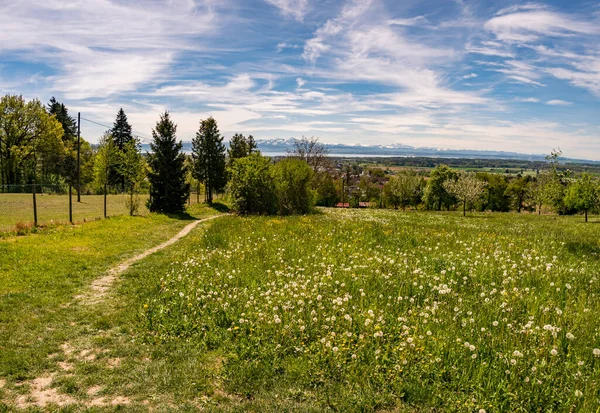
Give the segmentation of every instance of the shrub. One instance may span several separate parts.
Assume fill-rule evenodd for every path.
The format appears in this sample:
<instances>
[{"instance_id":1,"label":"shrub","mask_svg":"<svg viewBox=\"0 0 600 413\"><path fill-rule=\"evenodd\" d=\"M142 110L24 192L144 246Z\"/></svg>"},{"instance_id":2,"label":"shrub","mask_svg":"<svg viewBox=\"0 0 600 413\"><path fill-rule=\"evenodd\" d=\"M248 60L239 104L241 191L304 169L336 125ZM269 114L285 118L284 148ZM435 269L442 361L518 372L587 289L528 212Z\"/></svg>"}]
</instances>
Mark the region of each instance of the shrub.
<instances>
[{"instance_id":1,"label":"shrub","mask_svg":"<svg viewBox=\"0 0 600 413\"><path fill-rule=\"evenodd\" d=\"M298 159L285 159L275 165L273 169L273 175L278 203L278 211L280 215L301 214L309 213L314 205L314 197L311 188L311 183L314 175L313 171L307 163Z\"/></svg>"},{"instance_id":2,"label":"shrub","mask_svg":"<svg viewBox=\"0 0 600 413\"><path fill-rule=\"evenodd\" d=\"M257 153L254 153L249 156L234 160L230 169L231 178L229 184L229 191L231 199L232 210L241 215L250 214L273 214L276 210L276 197L274 189L274 182L272 174L272 165L269 158L263 156Z\"/></svg>"}]
</instances>

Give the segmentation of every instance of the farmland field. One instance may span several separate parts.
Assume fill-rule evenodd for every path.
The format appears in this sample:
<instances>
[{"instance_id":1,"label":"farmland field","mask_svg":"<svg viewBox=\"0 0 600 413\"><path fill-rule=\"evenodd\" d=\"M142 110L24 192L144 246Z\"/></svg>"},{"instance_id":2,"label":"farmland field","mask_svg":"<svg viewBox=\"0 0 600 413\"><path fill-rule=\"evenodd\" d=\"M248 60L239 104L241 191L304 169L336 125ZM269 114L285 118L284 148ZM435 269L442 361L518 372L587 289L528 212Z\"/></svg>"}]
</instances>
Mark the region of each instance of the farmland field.
<instances>
[{"instance_id":1,"label":"farmland field","mask_svg":"<svg viewBox=\"0 0 600 413\"><path fill-rule=\"evenodd\" d=\"M142 411L154 407L185 411L201 408L210 411L361 411L528 412L532 411L587 412L600 409L600 306L598 282L600 225L583 223L581 218L508 214L479 214L464 218L454 213L404 213L381 210L324 210L314 215L284 218L226 216L203 226L173 246L140 262L124 274L113 295L97 309L77 309L85 321L71 329L73 349L45 362L45 368L54 372L53 386L83 407L90 401L89 388L100 388L104 397L126 398L128 408ZM8 383L0 399L11 402L18 382L41 373L24 368L9 370ZM98 355L93 360L73 355L86 348ZM65 371L59 363L69 363L73 367ZM116 357L120 363L108 367Z\"/></svg>"},{"instance_id":2,"label":"farmland field","mask_svg":"<svg viewBox=\"0 0 600 413\"><path fill-rule=\"evenodd\" d=\"M34 218L31 194L0 193L0 233L14 230L17 224L23 224L32 223ZM42 225L63 224L69 222L68 195L37 194L38 222ZM74 222L89 221L103 217L103 195L81 195L82 203L77 203L77 195L72 195L73 218ZM107 195L107 216L128 215L126 204L126 195ZM144 215L148 212L145 204L149 195L139 195L140 202L138 214ZM189 198L192 204L197 203L194 195Z\"/></svg>"}]
</instances>

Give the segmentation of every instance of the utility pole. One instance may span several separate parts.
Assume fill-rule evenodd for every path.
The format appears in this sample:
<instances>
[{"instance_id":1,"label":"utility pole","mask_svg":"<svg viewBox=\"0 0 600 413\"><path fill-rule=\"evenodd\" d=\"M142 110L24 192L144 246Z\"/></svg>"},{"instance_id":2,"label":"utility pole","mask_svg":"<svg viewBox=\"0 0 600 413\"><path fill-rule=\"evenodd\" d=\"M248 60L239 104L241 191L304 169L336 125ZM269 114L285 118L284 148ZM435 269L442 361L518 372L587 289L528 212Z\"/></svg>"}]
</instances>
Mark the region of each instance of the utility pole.
<instances>
[{"instance_id":1,"label":"utility pole","mask_svg":"<svg viewBox=\"0 0 600 413\"><path fill-rule=\"evenodd\" d=\"M80 147L81 143L80 142L80 112L78 112L78 116L77 137L78 141L77 150L77 202L81 203L81 199L80 195L81 191L80 180Z\"/></svg>"}]
</instances>

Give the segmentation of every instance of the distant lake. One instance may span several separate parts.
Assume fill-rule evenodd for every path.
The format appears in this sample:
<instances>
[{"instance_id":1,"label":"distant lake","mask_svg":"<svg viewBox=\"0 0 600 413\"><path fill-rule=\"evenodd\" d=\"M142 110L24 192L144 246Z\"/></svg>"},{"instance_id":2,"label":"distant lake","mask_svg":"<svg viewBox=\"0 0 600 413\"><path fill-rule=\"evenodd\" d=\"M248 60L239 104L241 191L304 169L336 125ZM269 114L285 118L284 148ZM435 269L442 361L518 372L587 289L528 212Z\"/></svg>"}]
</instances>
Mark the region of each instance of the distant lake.
<instances>
[{"instance_id":1,"label":"distant lake","mask_svg":"<svg viewBox=\"0 0 600 413\"><path fill-rule=\"evenodd\" d=\"M367 154L353 153L349 154L337 153L329 153L328 155L329 157L358 158L379 158L402 157L415 157L415 155L399 154L398 155L394 154ZM260 151L263 155L271 157L277 157L286 156L289 154L286 152L270 152Z\"/></svg>"}]
</instances>

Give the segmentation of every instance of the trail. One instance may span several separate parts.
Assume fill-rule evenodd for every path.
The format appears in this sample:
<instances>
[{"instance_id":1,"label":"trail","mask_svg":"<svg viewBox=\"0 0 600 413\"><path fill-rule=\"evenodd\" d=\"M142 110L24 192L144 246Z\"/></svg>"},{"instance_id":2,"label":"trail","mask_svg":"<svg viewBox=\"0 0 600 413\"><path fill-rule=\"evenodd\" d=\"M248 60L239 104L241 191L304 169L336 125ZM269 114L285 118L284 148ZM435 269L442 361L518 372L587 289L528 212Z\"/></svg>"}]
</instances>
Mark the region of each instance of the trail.
<instances>
[{"instance_id":1,"label":"trail","mask_svg":"<svg viewBox=\"0 0 600 413\"><path fill-rule=\"evenodd\" d=\"M134 263L141 260L154 253L172 245L182 238L188 235L198 224L221 217L221 215L214 216L194 221L186 226L177 234L170 239L135 256L124 261L109 270L106 275L96 279L91 283L90 290L83 294L76 296L75 299L89 305L98 303L104 298L116 280L118 275L126 271Z\"/></svg>"},{"instance_id":2,"label":"trail","mask_svg":"<svg viewBox=\"0 0 600 413\"><path fill-rule=\"evenodd\" d=\"M48 359L56 361L56 367L52 369L43 371L35 378L22 383L28 391L14 394L14 406L19 409L29 409L37 407L44 410L51 406L65 407L70 406L88 408L122 408L132 403L128 396L116 394L106 395L102 393L103 387L97 383L86 390L87 397L78 397L62 392L56 384L57 381L74 375L76 364L95 363L108 370L118 368L122 362L120 356L106 357L106 349L101 349L94 339L101 337L105 340L108 336L101 333L86 333L76 337L72 336L62 343L58 352L49 355ZM120 263L110 269L102 276L94 280L86 291L79 295L68 305L91 305L100 303L108 294L120 274L126 271L130 266L154 253L170 246L189 234L195 227L201 223L221 217L228 214L218 215L194 221L187 225L178 233L168 240ZM7 383L0 379L0 394ZM2 406L2 398L0 398L0 411ZM146 399L143 403L150 403Z\"/></svg>"}]
</instances>

